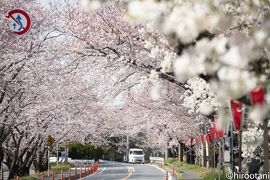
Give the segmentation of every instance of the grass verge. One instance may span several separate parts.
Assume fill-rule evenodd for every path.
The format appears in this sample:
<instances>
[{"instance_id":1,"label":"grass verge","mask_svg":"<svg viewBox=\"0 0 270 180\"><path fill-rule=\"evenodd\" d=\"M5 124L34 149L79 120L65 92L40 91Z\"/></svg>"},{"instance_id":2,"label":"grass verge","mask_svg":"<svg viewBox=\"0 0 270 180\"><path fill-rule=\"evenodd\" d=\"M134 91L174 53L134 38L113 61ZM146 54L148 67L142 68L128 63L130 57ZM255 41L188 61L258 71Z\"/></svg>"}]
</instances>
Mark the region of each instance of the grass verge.
<instances>
[{"instance_id":1,"label":"grass verge","mask_svg":"<svg viewBox=\"0 0 270 180\"><path fill-rule=\"evenodd\" d=\"M66 163L60 163L59 162L58 167L56 163L51 163L51 171L53 171L55 175L56 174L60 174L63 169L64 172L70 170L68 169L76 166L74 164ZM21 180L36 180L41 179L42 175L48 176L47 175L47 171L44 171L46 172L38 173L34 174L30 176L20 177Z\"/></svg>"},{"instance_id":2,"label":"grass verge","mask_svg":"<svg viewBox=\"0 0 270 180\"><path fill-rule=\"evenodd\" d=\"M222 171L218 169L208 168L202 167L199 165L192 164L188 164L184 162L181 162L174 158L168 158L165 162L165 167L172 169L173 164L175 167L176 172L182 173L181 170L189 170L197 173L203 178L201 179L208 180L219 179L219 176L221 180L227 180L227 178L225 177L223 177L223 173Z\"/></svg>"}]
</instances>

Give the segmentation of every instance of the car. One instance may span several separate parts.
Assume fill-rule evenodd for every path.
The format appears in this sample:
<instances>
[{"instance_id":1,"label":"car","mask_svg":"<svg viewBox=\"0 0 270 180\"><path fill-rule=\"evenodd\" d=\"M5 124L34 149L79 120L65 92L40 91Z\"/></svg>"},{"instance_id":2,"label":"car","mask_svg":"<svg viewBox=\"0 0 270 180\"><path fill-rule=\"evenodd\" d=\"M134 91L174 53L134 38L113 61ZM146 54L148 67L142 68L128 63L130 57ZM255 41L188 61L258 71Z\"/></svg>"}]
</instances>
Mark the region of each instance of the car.
<instances>
[{"instance_id":1,"label":"car","mask_svg":"<svg viewBox=\"0 0 270 180\"><path fill-rule=\"evenodd\" d=\"M131 148L129 151L129 163L135 163L139 162L137 163L143 163L144 165L145 161L145 155L142 149L135 148Z\"/></svg>"}]
</instances>

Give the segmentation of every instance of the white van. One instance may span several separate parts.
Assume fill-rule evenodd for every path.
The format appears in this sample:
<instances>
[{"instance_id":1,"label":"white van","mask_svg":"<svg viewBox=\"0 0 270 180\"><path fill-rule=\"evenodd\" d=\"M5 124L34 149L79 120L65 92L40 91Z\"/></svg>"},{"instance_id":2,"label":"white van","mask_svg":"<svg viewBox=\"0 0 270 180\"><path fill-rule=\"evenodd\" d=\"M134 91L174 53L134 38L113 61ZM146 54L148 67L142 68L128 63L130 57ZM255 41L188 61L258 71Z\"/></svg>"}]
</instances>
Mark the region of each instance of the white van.
<instances>
[{"instance_id":1,"label":"white van","mask_svg":"<svg viewBox=\"0 0 270 180\"><path fill-rule=\"evenodd\" d=\"M143 163L144 165L145 161L145 155L142 149L132 148L129 150L129 163L137 163L135 162Z\"/></svg>"}]
</instances>

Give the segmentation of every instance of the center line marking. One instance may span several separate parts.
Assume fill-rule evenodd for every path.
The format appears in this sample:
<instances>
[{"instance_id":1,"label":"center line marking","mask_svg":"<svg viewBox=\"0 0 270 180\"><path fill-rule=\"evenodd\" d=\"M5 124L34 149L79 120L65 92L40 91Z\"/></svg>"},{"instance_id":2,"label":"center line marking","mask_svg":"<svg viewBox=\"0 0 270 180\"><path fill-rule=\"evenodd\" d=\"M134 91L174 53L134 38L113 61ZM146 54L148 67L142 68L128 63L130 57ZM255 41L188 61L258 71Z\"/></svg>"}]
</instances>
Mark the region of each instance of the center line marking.
<instances>
[{"instance_id":1,"label":"center line marking","mask_svg":"<svg viewBox=\"0 0 270 180\"><path fill-rule=\"evenodd\" d=\"M134 167L127 167L128 169L128 174L129 172L128 176L125 177L120 180L126 180L131 176L134 171L135 173L135 171Z\"/></svg>"}]
</instances>

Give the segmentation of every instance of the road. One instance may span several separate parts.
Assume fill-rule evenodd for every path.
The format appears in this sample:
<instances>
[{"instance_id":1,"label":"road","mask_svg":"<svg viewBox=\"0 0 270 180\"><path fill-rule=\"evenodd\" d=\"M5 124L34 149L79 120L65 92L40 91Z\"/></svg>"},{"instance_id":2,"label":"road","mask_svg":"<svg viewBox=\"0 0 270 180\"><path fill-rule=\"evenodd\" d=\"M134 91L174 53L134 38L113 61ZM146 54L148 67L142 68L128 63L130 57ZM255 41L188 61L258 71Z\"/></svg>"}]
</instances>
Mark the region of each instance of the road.
<instances>
[{"instance_id":1,"label":"road","mask_svg":"<svg viewBox=\"0 0 270 180\"><path fill-rule=\"evenodd\" d=\"M99 171L97 173L87 177L83 179L86 180L136 180L164 180L165 178L165 172L156 167L152 165L146 164L132 164L122 163L111 161L102 161L101 164Z\"/></svg>"}]
</instances>

